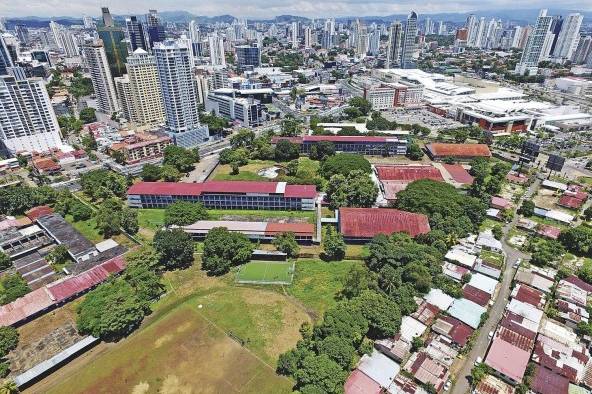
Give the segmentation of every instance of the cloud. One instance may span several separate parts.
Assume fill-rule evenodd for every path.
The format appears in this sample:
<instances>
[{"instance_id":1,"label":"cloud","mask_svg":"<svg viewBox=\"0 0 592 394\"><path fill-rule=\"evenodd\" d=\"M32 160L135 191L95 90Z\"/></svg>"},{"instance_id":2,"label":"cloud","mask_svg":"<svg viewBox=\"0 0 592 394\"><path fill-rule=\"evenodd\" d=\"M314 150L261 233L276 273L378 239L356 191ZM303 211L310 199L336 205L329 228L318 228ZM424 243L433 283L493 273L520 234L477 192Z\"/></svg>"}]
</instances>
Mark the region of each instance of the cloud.
<instances>
[{"instance_id":1,"label":"cloud","mask_svg":"<svg viewBox=\"0 0 592 394\"><path fill-rule=\"evenodd\" d=\"M315 18L322 18L330 16L382 15L397 14L406 14L412 9L419 13L456 12L464 12L482 9L512 9L553 8L559 4L550 0L523 0L519 2L512 0L495 0L484 3L479 0L463 0L441 1L429 0L422 2L415 0L400 0L396 2L392 0L296 0L292 1L278 0L224 0L210 1L180 0L145 0L140 3L136 0L119 0L111 4L106 0L99 1L93 0L26 0L26 6L23 5L24 0L0 0L0 15L8 17L21 16L79 16L86 15L99 16L101 6L108 6L113 14L144 14L150 7L162 11L175 11L184 10L194 14L211 16L229 14L237 17L266 18L284 14L300 15ZM564 9L589 10L591 7L589 1L577 0L562 0L560 6Z\"/></svg>"}]
</instances>

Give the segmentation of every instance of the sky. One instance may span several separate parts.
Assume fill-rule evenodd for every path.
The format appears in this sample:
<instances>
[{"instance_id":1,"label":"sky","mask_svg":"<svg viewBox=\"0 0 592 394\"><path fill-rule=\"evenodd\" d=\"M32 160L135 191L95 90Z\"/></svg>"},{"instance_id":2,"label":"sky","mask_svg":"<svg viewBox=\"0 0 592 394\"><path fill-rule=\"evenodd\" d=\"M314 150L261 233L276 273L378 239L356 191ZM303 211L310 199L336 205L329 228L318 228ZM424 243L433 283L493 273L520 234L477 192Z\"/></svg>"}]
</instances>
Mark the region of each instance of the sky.
<instances>
[{"instance_id":1,"label":"sky","mask_svg":"<svg viewBox=\"0 0 592 394\"><path fill-rule=\"evenodd\" d=\"M592 2L588 0L519 0L491 0L484 2L480 0L413 0L251 0L142 0L118 0L110 4L108 0L99 1L93 0L0 0L0 16L8 17L23 16L70 16L79 17L83 15L100 16L100 6L108 6L112 14L144 14L150 7L162 11L187 11L197 15L215 16L225 14L229 14L237 17L266 18L284 14L297 15L313 18L349 16L375 16L395 14L406 14L412 9L421 14L445 12L464 12L480 10L505 9L561 8L585 11L592 10Z\"/></svg>"}]
</instances>

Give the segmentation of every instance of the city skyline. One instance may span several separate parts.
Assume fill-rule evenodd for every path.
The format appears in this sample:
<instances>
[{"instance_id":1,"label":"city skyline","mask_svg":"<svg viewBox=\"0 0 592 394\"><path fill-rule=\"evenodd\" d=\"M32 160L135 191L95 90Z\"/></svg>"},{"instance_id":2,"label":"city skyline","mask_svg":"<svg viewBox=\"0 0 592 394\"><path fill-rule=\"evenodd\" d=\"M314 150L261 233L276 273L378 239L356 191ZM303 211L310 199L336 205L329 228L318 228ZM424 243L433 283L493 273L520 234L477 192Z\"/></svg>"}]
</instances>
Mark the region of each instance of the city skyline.
<instances>
[{"instance_id":1,"label":"city skyline","mask_svg":"<svg viewBox=\"0 0 592 394\"><path fill-rule=\"evenodd\" d=\"M411 8L422 15L444 13L456 14L482 12L497 10L521 10L528 11L538 8L550 8L557 7L557 2L534 0L518 3L507 0L498 0L483 7L483 3L472 0L462 0L437 4L427 3L421 4L411 1L405 1L394 3L381 0L361 3L357 0L335 0L319 3L308 0L288 3L275 0L245 3L234 0L228 0L196 5L193 1L183 0L174 2L150 0L140 6L134 2L122 1L111 4L103 2L91 2L80 4L73 4L63 0L56 0L49 2L35 1L28 3L26 10L17 4L2 0L0 4L0 15L8 18L32 16L43 17L81 17L85 15L99 17L97 10L102 6L110 7L112 13L116 15L136 15L143 14L147 8L156 8L163 12L189 12L196 16L207 16L212 17L224 15L260 19L271 18L281 15L291 15L312 18L367 16L386 16L394 14L407 14ZM573 11L590 12L592 8L586 1L575 0L561 3L561 9Z\"/></svg>"}]
</instances>

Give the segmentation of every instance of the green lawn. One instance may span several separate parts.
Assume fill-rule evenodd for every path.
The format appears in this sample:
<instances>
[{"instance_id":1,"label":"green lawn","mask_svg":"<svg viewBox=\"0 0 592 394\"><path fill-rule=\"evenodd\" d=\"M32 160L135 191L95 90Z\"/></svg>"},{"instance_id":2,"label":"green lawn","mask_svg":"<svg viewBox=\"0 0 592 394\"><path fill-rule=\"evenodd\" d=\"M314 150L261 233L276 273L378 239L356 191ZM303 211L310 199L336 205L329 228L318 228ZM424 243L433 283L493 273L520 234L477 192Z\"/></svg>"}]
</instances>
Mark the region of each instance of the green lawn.
<instances>
[{"instance_id":1,"label":"green lawn","mask_svg":"<svg viewBox=\"0 0 592 394\"><path fill-rule=\"evenodd\" d=\"M266 283L273 282L277 284L289 284L292 282L293 268L293 262L276 262L256 261L252 261L240 267L239 271L237 273L237 282L241 283L252 282L257 282Z\"/></svg>"},{"instance_id":2,"label":"green lawn","mask_svg":"<svg viewBox=\"0 0 592 394\"><path fill-rule=\"evenodd\" d=\"M326 262L312 259L313 260L297 260L293 284L287 289L288 293L302 302L317 318L321 318L326 310L332 306L337 302L336 298L343 287L343 282L347 273L354 264L364 264L359 261Z\"/></svg>"},{"instance_id":3,"label":"green lawn","mask_svg":"<svg viewBox=\"0 0 592 394\"><path fill-rule=\"evenodd\" d=\"M65 220L73 226L77 230L86 238L92 242L97 243L103 241L104 237L99 233L96 227L96 220L93 218L83 221L75 222L71 215L66 215Z\"/></svg>"},{"instance_id":4,"label":"green lawn","mask_svg":"<svg viewBox=\"0 0 592 394\"><path fill-rule=\"evenodd\" d=\"M148 228L156 231L164 225L165 209L138 209L138 220L140 228Z\"/></svg>"}]
</instances>

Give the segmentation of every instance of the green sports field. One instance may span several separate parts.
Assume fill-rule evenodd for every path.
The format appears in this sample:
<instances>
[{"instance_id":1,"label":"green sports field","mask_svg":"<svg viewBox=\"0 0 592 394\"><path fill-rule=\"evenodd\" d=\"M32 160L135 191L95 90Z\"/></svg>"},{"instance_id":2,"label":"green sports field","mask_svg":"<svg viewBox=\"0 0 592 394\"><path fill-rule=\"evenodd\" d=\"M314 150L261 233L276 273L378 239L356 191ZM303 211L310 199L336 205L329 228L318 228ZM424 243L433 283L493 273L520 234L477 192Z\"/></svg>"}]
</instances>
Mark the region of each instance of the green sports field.
<instances>
[{"instance_id":1,"label":"green sports field","mask_svg":"<svg viewBox=\"0 0 592 394\"><path fill-rule=\"evenodd\" d=\"M239 283L279 284L291 284L294 270L294 262L280 262L258 261L252 261L240 267L235 280Z\"/></svg>"}]
</instances>

